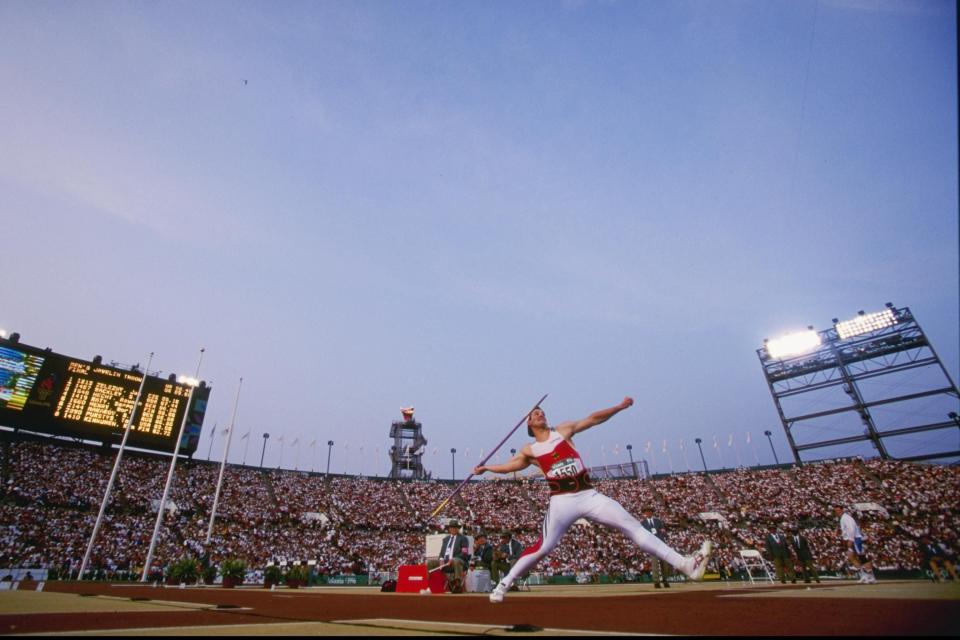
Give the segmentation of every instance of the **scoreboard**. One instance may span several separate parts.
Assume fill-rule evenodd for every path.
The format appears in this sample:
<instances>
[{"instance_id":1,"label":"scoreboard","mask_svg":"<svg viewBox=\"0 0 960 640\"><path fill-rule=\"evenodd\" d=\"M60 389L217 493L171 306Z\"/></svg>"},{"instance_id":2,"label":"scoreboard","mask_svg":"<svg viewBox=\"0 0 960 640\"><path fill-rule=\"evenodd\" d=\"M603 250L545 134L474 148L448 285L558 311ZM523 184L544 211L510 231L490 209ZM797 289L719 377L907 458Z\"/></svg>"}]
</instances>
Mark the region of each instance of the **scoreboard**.
<instances>
[{"instance_id":1,"label":"scoreboard","mask_svg":"<svg viewBox=\"0 0 960 640\"><path fill-rule=\"evenodd\" d=\"M0 340L0 425L40 432L110 442L119 442L132 411L134 418L127 444L133 447L172 452L185 413L189 411L180 453L191 454L196 450L211 388L204 385L196 388L190 401L191 386L148 374L139 406L133 409L145 373L78 359L14 342Z\"/></svg>"}]
</instances>

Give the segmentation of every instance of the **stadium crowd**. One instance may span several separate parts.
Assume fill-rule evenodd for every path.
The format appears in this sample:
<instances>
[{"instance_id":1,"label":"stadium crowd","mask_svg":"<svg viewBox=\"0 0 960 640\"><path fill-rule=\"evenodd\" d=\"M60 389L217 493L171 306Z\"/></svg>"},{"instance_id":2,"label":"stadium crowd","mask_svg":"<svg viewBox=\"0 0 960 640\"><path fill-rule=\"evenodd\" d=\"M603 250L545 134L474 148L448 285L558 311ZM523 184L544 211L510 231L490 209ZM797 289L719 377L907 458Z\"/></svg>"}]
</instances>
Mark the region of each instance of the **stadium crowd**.
<instances>
[{"instance_id":1,"label":"stadium crowd","mask_svg":"<svg viewBox=\"0 0 960 640\"><path fill-rule=\"evenodd\" d=\"M960 527L960 486L957 467L878 460L852 459L773 468L665 475L644 481L632 479L600 480L594 484L637 516L648 505L665 521L667 543L682 552L694 550L705 536L716 542L713 566L724 577L744 577L738 550L753 547L763 550L763 539L771 529L801 530L809 541L820 573L844 571L845 559L832 504L861 505L857 515L878 570L917 571L923 566L917 540L927 534L955 555ZM396 571L398 566L423 562L425 534L442 530L443 519L429 519L434 508L449 495L455 485L437 481L401 481L227 465L209 545L205 545L220 465L203 461L180 461L154 557L158 568L188 554L215 562L240 557L252 568L286 560L314 560L319 575L368 574ZM45 567L60 576L76 576L115 460L115 451L52 440L9 439L3 443L3 482L0 497L0 567ZM170 458L130 451L124 455L89 567L107 578L139 577L146 557ZM470 482L441 515L464 521L467 533L511 531L525 546L536 543L548 495L545 483L526 477ZM630 579L649 570L649 560L618 532L584 523L571 528L566 540L536 570L549 575L605 574Z\"/></svg>"}]
</instances>

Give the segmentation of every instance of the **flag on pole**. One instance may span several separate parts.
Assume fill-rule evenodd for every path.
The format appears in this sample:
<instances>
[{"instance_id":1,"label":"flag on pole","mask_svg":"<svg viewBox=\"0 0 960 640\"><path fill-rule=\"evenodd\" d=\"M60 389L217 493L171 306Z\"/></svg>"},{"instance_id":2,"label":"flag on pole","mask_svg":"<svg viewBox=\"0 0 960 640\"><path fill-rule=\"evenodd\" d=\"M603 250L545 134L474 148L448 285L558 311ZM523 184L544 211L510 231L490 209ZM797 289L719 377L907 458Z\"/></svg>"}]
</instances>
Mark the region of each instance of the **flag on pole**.
<instances>
[{"instance_id":1,"label":"flag on pole","mask_svg":"<svg viewBox=\"0 0 960 640\"><path fill-rule=\"evenodd\" d=\"M248 438L251 433L249 429L241 438L241 440L244 440Z\"/></svg>"},{"instance_id":2,"label":"flag on pole","mask_svg":"<svg viewBox=\"0 0 960 640\"><path fill-rule=\"evenodd\" d=\"M315 447L316 442L316 438L315 438L311 440L311 441L308 445L308 447L312 448Z\"/></svg>"},{"instance_id":3,"label":"flag on pole","mask_svg":"<svg viewBox=\"0 0 960 640\"><path fill-rule=\"evenodd\" d=\"M292 446L297 446L299 443L299 437L298 437L293 441Z\"/></svg>"},{"instance_id":4,"label":"flag on pole","mask_svg":"<svg viewBox=\"0 0 960 640\"><path fill-rule=\"evenodd\" d=\"M750 444L750 447L755 459L755 463L758 468L760 465L758 455L755 447L752 443L752 440L750 432L747 432L747 443Z\"/></svg>"},{"instance_id":5,"label":"flag on pole","mask_svg":"<svg viewBox=\"0 0 960 640\"><path fill-rule=\"evenodd\" d=\"M663 453L667 453L667 441L664 439L662 442L662 451Z\"/></svg>"},{"instance_id":6,"label":"flag on pole","mask_svg":"<svg viewBox=\"0 0 960 640\"><path fill-rule=\"evenodd\" d=\"M717 439L716 435L713 436L714 447L718 455L719 460L720 458L721 469L725 468L725 465L723 461L722 452Z\"/></svg>"},{"instance_id":7,"label":"flag on pole","mask_svg":"<svg viewBox=\"0 0 960 640\"><path fill-rule=\"evenodd\" d=\"M645 451L646 453L650 453L651 451L651 441L647 441L645 447Z\"/></svg>"},{"instance_id":8,"label":"flag on pole","mask_svg":"<svg viewBox=\"0 0 960 640\"><path fill-rule=\"evenodd\" d=\"M731 433L728 438L728 447L732 447L733 446L734 438L733 434Z\"/></svg>"}]
</instances>

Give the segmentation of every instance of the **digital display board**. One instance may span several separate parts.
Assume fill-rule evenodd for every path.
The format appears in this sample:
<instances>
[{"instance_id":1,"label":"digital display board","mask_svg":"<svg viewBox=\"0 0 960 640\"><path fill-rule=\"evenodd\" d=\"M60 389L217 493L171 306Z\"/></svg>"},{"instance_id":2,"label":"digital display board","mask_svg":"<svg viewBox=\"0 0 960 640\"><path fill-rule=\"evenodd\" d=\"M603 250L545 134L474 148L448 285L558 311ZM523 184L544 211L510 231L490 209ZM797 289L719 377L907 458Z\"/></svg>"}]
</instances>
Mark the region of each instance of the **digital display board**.
<instances>
[{"instance_id":1,"label":"digital display board","mask_svg":"<svg viewBox=\"0 0 960 640\"><path fill-rule=\"evenodd\" d=\"M47 433L111 442L118 442L133 410L144 373L77 359L17 343L0 340L0 425ZM205 386L196 388L190 399L191 386L147 375L140 404L135 413L127 445L171 452L190 400L189 413L179 452L191 455L197 447L211 388Z\"/></svg>"}]
</instances>

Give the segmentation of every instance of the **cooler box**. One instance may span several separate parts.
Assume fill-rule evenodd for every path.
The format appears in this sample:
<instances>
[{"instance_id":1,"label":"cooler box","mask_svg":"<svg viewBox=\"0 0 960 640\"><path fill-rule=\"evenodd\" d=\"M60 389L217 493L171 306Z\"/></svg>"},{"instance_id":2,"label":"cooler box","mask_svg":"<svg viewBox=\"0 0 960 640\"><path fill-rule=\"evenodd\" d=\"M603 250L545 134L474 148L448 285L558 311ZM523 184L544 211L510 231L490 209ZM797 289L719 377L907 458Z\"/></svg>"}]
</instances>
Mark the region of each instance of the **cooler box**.
<instances>
[{"instance_id":1,"label":"cooler box","mask_svg":"<svg viewBox=\"0 0 960 640\"><path fill-rule=\"evenodd\" d=\"M396 592L419 593L423 589L428 588L428 574L426 565L402 565L399 568Z\"/></svg>"},{"instance_id":2,"label":"cooler box","mask_svg":"<svg viewBox=\"0 0 960 640\"><path fill-rule=\"evenodd\" d=\"M429 574L429 588L432 594L442 594L446 592L447 580L447 575L440 570L436 570Z\"/></svg>"}]
</instances>

